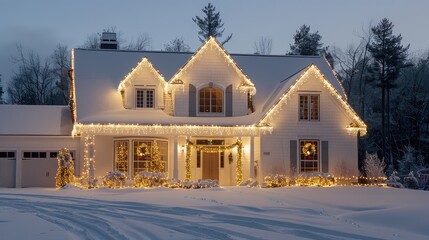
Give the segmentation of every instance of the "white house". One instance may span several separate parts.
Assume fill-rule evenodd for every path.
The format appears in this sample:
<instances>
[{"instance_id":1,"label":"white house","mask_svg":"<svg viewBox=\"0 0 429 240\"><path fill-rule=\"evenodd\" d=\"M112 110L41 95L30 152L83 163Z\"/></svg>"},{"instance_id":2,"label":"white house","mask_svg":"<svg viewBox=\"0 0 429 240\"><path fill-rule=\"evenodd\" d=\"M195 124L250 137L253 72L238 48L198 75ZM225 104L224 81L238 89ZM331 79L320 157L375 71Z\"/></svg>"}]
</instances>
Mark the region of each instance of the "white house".
<instances>
[{"instance_id":1,"label":"white house","mask_svg":"<svg viewBox=\"0 0 429 240\"><path fill-rule=\"evenodd\" d=\"M182 179L218 179L221 185L234 185L248 178L257 178L261 181L264 176L275 173L290 174L298 172L328 172L334 174L358 174L358 135L366 135L366 125L348 104L342 86L324 57L228 54L214 38L209 38L194 54L170 52L73 49L72 54L71 108L42 106L0 106L2 118L0 122L0 187L54 185L52 169L56 168L55 152L64 146L71 149L74 155L77 174L90 177L100 177L113 170L125 171L130 178L140 171L150 171L156 159L161 165L161 169L171 177ZM27 177L29 171L34 173Z\"/></svg>"}]
</instances>

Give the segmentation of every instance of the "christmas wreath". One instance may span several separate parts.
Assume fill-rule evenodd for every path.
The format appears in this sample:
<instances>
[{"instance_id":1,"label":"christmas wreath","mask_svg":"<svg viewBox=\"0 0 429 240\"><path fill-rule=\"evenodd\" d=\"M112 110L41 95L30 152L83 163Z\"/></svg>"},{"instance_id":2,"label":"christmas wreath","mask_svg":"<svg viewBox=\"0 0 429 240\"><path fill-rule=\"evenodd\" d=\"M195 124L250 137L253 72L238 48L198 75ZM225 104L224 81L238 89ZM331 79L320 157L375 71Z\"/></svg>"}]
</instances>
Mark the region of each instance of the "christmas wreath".
<instances>
[{"instance_id":1,"label":"christmas wreath","mask_svg":"<svg viewBox=\"0 0 429 240\"><path fill-rule=\"evenodd\" d=\"M302 152L306 157L313 156L315 155L317 150L316 151L316 147L315 144L311 143L306 143L302 148Z\"/></svg>"}]
</instances>

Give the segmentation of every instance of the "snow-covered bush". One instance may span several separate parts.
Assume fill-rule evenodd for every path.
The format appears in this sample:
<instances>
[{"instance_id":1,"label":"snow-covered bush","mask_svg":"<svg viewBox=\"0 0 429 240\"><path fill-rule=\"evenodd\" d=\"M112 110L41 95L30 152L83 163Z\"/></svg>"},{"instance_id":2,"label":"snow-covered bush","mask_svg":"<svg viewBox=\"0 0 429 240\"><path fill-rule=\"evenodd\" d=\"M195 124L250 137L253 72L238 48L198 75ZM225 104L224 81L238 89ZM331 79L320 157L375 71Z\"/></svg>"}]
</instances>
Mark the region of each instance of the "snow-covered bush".
<instances>
[{"instance_id":1,"label":"snow-covered bush","mask_svg":"<svg viewBox=\"0 0 429 240\"><path fill-rule=\"evenodd\" d=\"M397 188L401 188L405 187L400 183L400 177L396 175L399 174L395 171L394 170L388 179L387 182L387 186Z\"/></svg>"},{"instance_id":2,"label":"snow-covered bush","mask_svg":"<svg viewBox=\"0 0 429 240\"><path fill-rule=\"evenodd\" d=\"M416 189L420 188L419 187L418 181L415 177L413 173L413 171L411 171L408 176L404 178L404 184L403 184L405 188Z\"/></svg>"},{"instance_id":3,"label":"snow-covered bush","mask_svg":"<svg viewBox=\"0 0 429 240\"><path fill-rule=\"evenodd\" d=\"M303 173L298 175L295 179L295 185L300 186L331 186L335 184L335 179L330 174L318 172L313 172L315 173Z\"/></svg>"},{"instance_id":4,"label":"snow-covered bush","mask_svg":"<svg viewBox=\"0 0 429 240\"><path fill-rule=\"evenodd\" d=\"M170 186L167 187L173 188L196 189L204 188L208 188L219 187L219 184L217 180L206 179L204 180L200 179L197 181L182 181L178 180L177 183L173 184L173 186L168 185Z\"/></svg>"},{"instance_id":5,"label":"snow-covered bush","mask_svg":"<svg viewBox=\"0 0 429 240\"><path fill-rule=\"evenodd\" d=\"M111 188L117 188L122 187L125 185L125 181L127 178L126 174L124 172L118 171L110 171L112 172L108 172L102 179L103 185L104 186Z\"/></svg>"},{"instance_id":6,"label":"snow-covered bush","mask_svg":"<svg viewBox=\"0 0 429 240\"><path fill-rule=\"evenodd\" d=\"M240 184L240 186L255 187L259 186L258 185L258 181L256 179L250 178L249 179Z\"/></svg>"},{"instance_id":7,"label":"snow-covered bush","mask_svg":"<svg viewBox=\"0 0 429 240\"><path fill-rule=\"evenodd\" d=\"M279 174L274 174L276 175L266 176L264 179L264 187L273 188L277 187L281 187L290 186L292 181L291 180L288 176Z\"/></svg>"},{"instance_id":8,"label":"snow-covered bush","mask_svg":"<svg viewBox=\"0 0 429 240\"><path fill-rule=\"evenodd\" d=\"M165 175L164 173L158 173L142 171L137 173L136 174L134 178L134 183L135 187L156 187L163 186L168 180Z\"/></svg>"},{"instance_id":9,"label":"snow-covered bush","mask_svg":"<svg viewBox=\"0 0 429 240\"><path fill-rule=\"evenodd\" d=\"M366 157L364 163L364 167L366 175L369 178L374 178L385 177L384 171L386 166L386 165L383 160L380 160L375 152L375 154L369 154L367 151L366 153Z\"/></svg>"}]
</instances>

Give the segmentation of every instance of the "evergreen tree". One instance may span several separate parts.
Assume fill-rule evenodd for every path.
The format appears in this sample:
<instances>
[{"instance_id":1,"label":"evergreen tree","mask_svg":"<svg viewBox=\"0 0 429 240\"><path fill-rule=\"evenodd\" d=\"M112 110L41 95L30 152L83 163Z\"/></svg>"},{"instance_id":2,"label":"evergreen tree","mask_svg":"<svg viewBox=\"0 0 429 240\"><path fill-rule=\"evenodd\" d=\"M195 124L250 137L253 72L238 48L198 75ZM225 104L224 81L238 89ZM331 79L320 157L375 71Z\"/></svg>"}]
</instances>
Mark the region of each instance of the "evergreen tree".
<instances>
[{"instance_id":1,"label":"evergreen tree","mask_svg":"<svg viewBox=\"0 0 429 240\"><path fill-rule=\"evenodd\" d=\"M315 33L310 33L310 26L308 26L304 24L300 28L300 29L296 31L295 35L293 36L294 40L294 44L290 46L290 52L287 54L296 55L318 55L322 53L323 53L323 47L322 49L323 43L320 42L322 38L318 31L314 32Z\"/></svg>"},{"instance_id":2,"label":"evergreen tree","mask_svg":"<svg viewBox=\"0 0 429 240\"><path fill-rule=\"evenodd\" d=\"M394 26L387 18L383 18L379 24L371 29L373 36L368 49L374 59L374 66L378 74L378 82L377 86L381 88L381 135L382 158L386 158L386 142L389 147L389 151L391 151L390 128L390 89L395 87L394 81L398 78L401 68L405 67L405 62L409 45L405 48L401 43L402 39L401 35L395 36L392 31ZM388 159L390 159L389 163L393 165L391 152ZM386 132L386 119L389 121L387 125L387 135Z\"/></svg>"},{"instance_id":3,"label":"evergreen tree","mask_svg":"<svg viewBox=\"0 0 429 240\"><path fill-rule=\"evenodd\" d=\"M223 25L222 20L220 17L220 12L216 12L216 8L210 3L207 3L209 4L202 9L202 11L206 15L202 18L198 16L192 19L197 25L200 29L199 33L198 31L200 41L203 42L211 36L218 38L222 37L223 33L225 29L223 29L224 23ZM232 37L231 33L221 44L223 45L229 41Z\"/></svg>"},{"instance_id":4,"label":"evergreen tree","mask_svg":"<svg viewBox=\"0 0 429 240\"><path fill-rule=\"evenodd\" d=\"M183 38L176 38L166 44L164 44L164 50L170 52L190 52L190 47L184 42Z\"/></svg>"}]
</instances>

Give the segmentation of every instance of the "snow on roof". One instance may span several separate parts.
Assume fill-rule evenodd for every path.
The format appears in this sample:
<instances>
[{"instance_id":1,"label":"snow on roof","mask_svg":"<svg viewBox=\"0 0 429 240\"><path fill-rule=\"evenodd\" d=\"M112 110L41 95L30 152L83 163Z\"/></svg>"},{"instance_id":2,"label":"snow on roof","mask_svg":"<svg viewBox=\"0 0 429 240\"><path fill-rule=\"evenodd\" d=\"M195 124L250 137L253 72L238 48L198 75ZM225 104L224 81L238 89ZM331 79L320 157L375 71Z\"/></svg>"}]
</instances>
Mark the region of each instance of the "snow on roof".
<instances>
[{"instance_id":1,"label":"snow on roof","mask_svg":"<svg viewBox=\"0 0 429 240\"><path fill-rule=\"evenodd\" d=\"M71 114L68 106L37 105L0 105L0 111L1 115L0 120L0 135L70 135L73 127L71 118Z\"/></svg>"},{"instance_id":2,"label":"snow on roof","mask_svg":"<svg viewBox=\"0 0 429 240\"><path fill-rule=\"evenodd\" d=\"M146 51L100 50L74 49L74 63L76 94L77 121L83 123L139 123L144 124L153 122L157 123L176 124L182 120L188 124L192 122L196 124L217 123L224 125L231 123L244 124L258 117L253 116L261 113L264 105L282 81L286 80L293 75L312 64L316 65L337 90L345 98L341 85L334 75L329 65L323 57L315 56L260 55L240 54L230 54L237 64L256 86L256 94L253 99L256 112L249 117L215 118L194 118L174 117L158 113L123 109L121 97L116 90L121 81L136 65L145 56L163 76L166 81L170 80L173 76L191 57L193 53Z\"/></svg>"}]
</instances>

